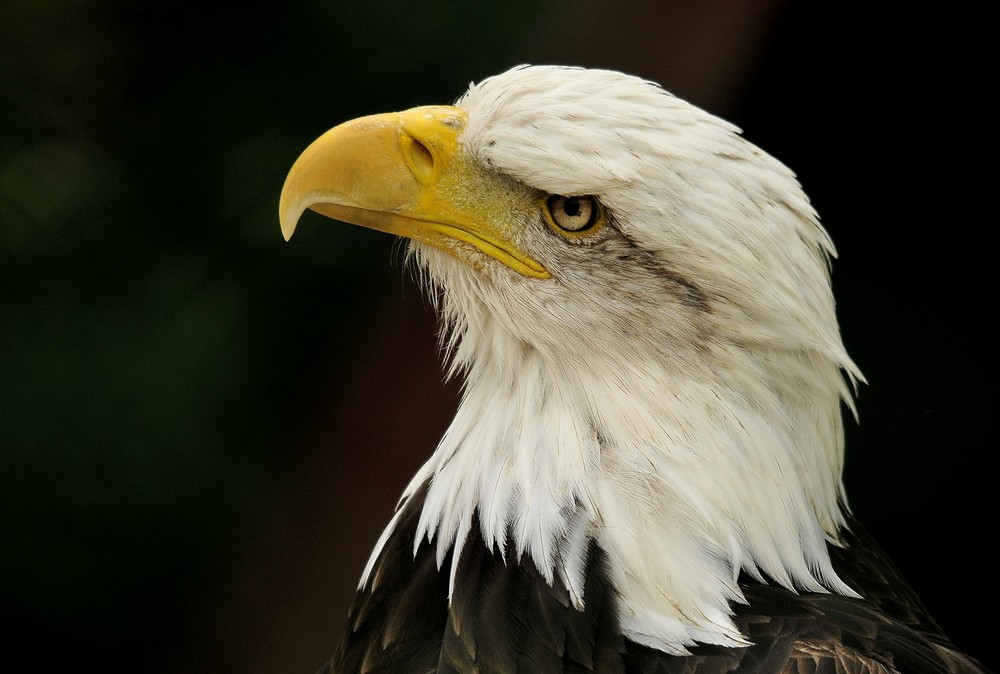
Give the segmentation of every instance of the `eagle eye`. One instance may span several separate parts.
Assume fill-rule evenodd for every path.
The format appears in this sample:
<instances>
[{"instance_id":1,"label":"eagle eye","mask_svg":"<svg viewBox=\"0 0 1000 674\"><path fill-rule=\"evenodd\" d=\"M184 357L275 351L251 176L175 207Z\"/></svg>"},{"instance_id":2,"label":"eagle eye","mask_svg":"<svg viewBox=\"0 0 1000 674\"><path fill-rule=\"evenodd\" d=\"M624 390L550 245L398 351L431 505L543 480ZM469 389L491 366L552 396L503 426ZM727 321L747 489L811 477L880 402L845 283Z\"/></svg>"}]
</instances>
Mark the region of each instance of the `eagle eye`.
<instances>
[{"instance_id":1,"label":"eagle eye","mask_svg":"<svg viewBox=\"0 0 1000 674\"><path fill-rule=\"evenodd\" d=\"M597 232L603 225L605 220L604 209L595 197L590 195L574 196L550 195L545 202L545 210L550 226L558 233L569 238Z\"/></svg>"}]
</instances>

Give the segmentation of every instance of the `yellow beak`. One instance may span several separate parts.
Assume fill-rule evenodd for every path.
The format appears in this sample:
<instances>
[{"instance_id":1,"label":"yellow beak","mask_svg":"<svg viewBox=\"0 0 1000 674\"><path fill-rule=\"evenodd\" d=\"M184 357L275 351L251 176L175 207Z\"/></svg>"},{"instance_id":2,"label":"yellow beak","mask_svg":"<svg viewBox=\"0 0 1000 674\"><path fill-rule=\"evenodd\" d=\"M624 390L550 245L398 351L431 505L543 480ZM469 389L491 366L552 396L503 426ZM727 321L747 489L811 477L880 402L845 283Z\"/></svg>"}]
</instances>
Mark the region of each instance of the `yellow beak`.
<instances>
[{"instance_id":1,"label":"yellow beak","mask_svg":"<svg viewBox=\"0 0 1000 674\"><path fill-rule=\"evenodd\" d=\"M504 216L503 207L477 183L477 173L458 151L460 136L466 125L466 112L454 106L417 107L404 112L377 115L346 122L324 133L305 150L290 169L280 196L279 211L282 232L286 240L290 239L303 212L308 208L331 218L420 241L452 254L478 267L476 250L524 275L547 279L551 274L516 245L518 233L512 219Z\"/></svg>"}]
</instances>

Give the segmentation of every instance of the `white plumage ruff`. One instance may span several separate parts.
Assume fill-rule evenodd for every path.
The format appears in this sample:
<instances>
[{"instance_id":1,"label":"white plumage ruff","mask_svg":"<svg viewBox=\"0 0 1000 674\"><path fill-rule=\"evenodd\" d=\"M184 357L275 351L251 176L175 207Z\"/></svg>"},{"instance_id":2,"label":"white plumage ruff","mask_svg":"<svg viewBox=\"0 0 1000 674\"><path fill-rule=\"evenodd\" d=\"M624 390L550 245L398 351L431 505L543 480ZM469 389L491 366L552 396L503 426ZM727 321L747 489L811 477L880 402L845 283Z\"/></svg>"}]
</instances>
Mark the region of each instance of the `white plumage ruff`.
<instances>
[{"instance_id":1,"label":"white plumage ruff","mask_svg":"<svg viewBox=\"0 0 1000 674\"><path fill-rule=\"evenodd\" d=\"M739 136L734 127L650 83L612 71L575 71L554 67L523 67L475 84L456 104L470 114L461 152L500 174L552 194L598 195L616 222L601 240L570 246L539 229L529 245L556 276L545 285L492 267L480 272L437 250L413 241L412 252L442 304L453 367L467 379L460 409L436 452L414 479L408 492L432 479L418 534L436 542L439 560L454 545L460 549L477 509L488 546L514 539L518 554L528 554L548 578L558 573L580 605L585 542L594 536L609 554L614 579L623 599L623 628L633 640L674 653L697 641L724 644L743 642L729 618L729 602L743 599L736 582L740 569L793 589L853 593L831 569L826 547L843 523L841 402L851 397L843 375L860 376L841 344L827 266L834 247L790 170ZM687 286L663 280L665 269L699 289L694 301Z\"/></svg>"}]
</instances>

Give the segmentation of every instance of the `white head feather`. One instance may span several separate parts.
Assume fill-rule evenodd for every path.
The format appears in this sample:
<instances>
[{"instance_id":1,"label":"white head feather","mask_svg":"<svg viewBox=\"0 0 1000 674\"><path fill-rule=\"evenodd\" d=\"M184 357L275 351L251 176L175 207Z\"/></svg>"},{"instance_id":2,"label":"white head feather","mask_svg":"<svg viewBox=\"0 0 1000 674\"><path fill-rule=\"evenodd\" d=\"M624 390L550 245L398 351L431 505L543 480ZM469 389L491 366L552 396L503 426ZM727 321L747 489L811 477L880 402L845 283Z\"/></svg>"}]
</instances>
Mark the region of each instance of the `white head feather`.
<instances>
[{"instance_id":1,"label":"white head feather","mask_svg":"<svg viewBox=\"0 0 1000 674\"><path fill-rule=\"evenodd\" d=\"M561 195L594 195L605 205L611 221L607 236L585 245L567 243L539 230L527 250L554 274L547 280L524 277L499 266L477 270L435 249L413 242L411 250L438 298L447 329L451 367L466 377L463 399L453 424L406 494L430 480L417 541L436 541L439 559L463 543L476 516L488 544L529 556L548 578L560 577L581 606L586 543L594 537L608 555L627 637L675 654L696 642L744 644L730 617L729 603L743 600L736 579L741 570L788 588L854 594L833 572L826 548L844 524L842 401L851 406L851 386L861 376L841 345L827 265L834 248L790 169L740 137L736 128L642 80L615 72L553 67L520 67L475 85L456 103L469 114L460 151L512 183Z\"/></svg>"}]
</instances>

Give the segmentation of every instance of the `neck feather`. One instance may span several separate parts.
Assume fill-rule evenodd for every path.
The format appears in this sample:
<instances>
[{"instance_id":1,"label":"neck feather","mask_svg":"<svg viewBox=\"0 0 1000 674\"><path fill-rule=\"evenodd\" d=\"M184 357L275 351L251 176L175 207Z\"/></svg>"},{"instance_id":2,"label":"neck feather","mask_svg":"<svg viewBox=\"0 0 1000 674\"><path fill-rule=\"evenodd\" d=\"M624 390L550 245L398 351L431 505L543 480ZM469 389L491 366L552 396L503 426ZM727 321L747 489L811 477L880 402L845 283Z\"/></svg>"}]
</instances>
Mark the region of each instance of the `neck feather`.
<instances>
[{"instance_id":1,"label":"neck feather","mask_svg":"<svg viewBox=\"0 0 1000 674\"><path fill-rule=\"evenodd\" d=\"M607 553L610 575L621 598L623 630L633 641L678 654L696 642L735 645L745 642L731 620L730 603L744 601L737 579L740 572L792 589L855 594L833 572L826 546L842 527L840 469L842 447L839 404L842 383L834 367L834 381L795 382L793 392L779 386L788 375L769 372L742 350L714 354L704 362L729 363L729 369L669 370L658 362L576 363L540 353L506 332L499 323L485 317L474 328L462 324L452 350L453 366L464 371L467 383L457 415L435 453L414 478L403 499L425 484L429 485L414 546L426 540L436 545L439 566L452 548L462 550L475 520L488 547L528 555L550 583L558 575L582 609L585 556L592 539ZM794 356L775 354L785 370ZM452 587L459 555L452 555ZM803 372L817 363L803 362Z\"/></svg>"}]
</instances>

